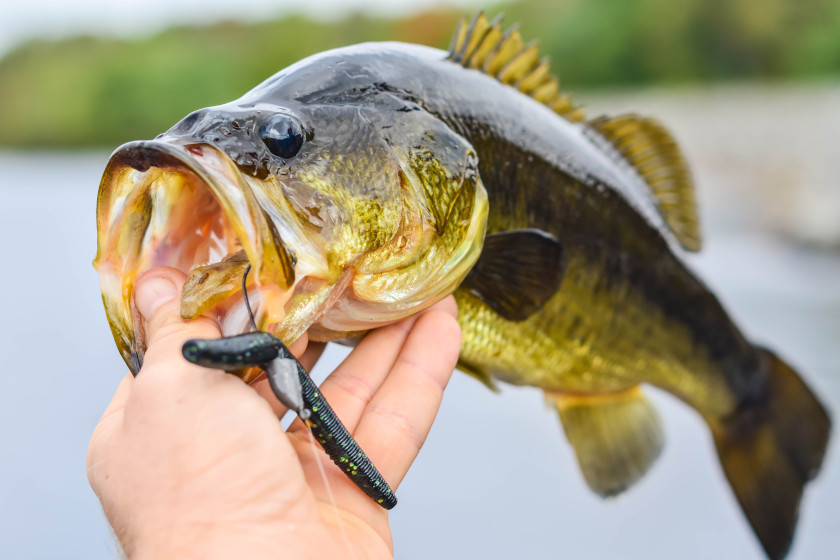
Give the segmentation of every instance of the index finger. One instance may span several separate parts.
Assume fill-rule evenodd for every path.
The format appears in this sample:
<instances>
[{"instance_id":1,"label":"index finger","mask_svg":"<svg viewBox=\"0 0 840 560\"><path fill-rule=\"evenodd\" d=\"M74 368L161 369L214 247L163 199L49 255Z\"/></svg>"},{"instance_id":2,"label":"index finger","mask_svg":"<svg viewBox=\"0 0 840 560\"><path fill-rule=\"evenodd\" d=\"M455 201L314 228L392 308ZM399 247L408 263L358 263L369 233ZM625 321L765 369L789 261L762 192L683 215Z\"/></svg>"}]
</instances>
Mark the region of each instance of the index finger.
<instances>
[{"instance_id":1,"label":"index finger","mask_svg":"<svg viewBox=\"0 0 840 560\"><path fill-rule=\"evenodd\" d=\"M438 309L422 314L412 330L386 380L366 408L354 436L392 487L396 489L404 478L422 446L436 416L446 387L457 363L461 342L461 330L452 312Z\"/></svg>"}]
</instances>

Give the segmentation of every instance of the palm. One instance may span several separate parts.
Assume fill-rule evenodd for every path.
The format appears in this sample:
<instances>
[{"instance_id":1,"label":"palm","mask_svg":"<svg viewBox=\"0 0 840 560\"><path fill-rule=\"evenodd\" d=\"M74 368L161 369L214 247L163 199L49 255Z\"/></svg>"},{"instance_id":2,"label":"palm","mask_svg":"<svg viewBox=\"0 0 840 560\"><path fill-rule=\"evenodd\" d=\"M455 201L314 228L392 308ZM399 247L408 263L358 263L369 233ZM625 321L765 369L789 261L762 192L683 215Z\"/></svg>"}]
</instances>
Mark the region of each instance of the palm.
<instances>
[{"instance_id":1,"label":"palm","mask_svg":"<svg viewBox=\"0 0 840 560\"><path fill-rule=\"evenodd\" d=\"M209 319L180 320L178 297L185 276L174 269L155 269L138 280L135 301L143 316L149 343L142 370L135 379L126 375L93 434L88 455L88 476L128 557L273 557L280 548L291 557L389 558L393 553L387 513L354 486L310 439L308 430L297 419L284 436L277 416L286 413L263 380L253 384L264 400L233 376L189 364L182 358L180 349L186 339L219 337L218 325ZM338 416L395 491L414 460L430 428L461 346L453 299L449 299L426 312L370 333L320 387ZM309 369L319 357L323 345L311 344L300 360ZM302 340L291 349L304 347Z\"/></svg>"}]
</instances>

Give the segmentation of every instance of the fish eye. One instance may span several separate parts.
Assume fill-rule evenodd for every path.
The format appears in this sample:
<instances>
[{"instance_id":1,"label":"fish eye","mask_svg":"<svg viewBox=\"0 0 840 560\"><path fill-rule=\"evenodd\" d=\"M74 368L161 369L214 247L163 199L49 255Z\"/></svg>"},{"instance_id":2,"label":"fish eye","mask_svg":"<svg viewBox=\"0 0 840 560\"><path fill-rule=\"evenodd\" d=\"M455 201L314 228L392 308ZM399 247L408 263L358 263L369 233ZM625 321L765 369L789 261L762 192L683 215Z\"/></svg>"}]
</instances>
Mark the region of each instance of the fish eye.
<instances>
[{"instance_id":1,"label":"fish eye","mask_svg":"<svg viewBox=\"0 0 840 560\"><path fill-rule=\"evenodd\" d=\"M286 159L294 157L299 151L304 141L304 132L299 122L289 115L282 114L273 117L265 122L260 126L260 133L263 142L271 153L279 157Z\"/></svg>"}]
</instances>

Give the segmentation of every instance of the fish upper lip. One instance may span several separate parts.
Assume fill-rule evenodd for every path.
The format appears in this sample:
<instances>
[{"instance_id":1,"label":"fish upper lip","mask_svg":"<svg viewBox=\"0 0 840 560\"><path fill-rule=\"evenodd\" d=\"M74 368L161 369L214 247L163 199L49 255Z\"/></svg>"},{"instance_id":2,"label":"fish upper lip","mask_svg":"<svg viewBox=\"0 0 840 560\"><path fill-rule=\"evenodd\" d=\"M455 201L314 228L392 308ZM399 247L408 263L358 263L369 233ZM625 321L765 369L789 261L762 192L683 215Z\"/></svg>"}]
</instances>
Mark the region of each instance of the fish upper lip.
<instances>
[{"instance_id":1,"label":"fish upper lip","mask_svg":"<svg viewBox=\"0 0 840 560\"><path fill-rule=\"evenodd\" d=\"M145 350L145 337L133 301L134 280L147 268L159 265L148 255L154 255L156 247L146 244L147 229L154 229L155 213L159 204L165 205L164 220L168 220L168 211L178 205L174 197L161 203L143 198L149 196L147 186L136 175L132 177L130 169L142 173L154 168L192 175L205 185L238 238L254 266L257 278L273 279L272 283L284 290L294 283L294 268L285 247L269 226L267 217L238 168L227 154L212 145L197 141L164 139L129 142L117 148L108 161L100 186L97 204L98 246L94 266L99 272L104 304L115 340L127 365L135 375L140 368ZM143 215L135 224L125 219L130 212ZM144 200L143 213L133 205L137 200Z\"/></svg>"},{"instance_id":2,"label":"fish upper lip","mask_svg":"<svg viewBox=\"0 0 840 560\"><path fill-rule=\"evenodd\" d=\"M161 140L143 140L126 143L115 150L111 156L108 164L109 168L114 165L125 165L139 171L146 171L152 167L167 167L186 166L191 170L198 173L203 180L207 181L206 173L202 173L204 169L194 158L186 159L182 150L178 149L174 143Z\"/></svg>"}]
</instances>

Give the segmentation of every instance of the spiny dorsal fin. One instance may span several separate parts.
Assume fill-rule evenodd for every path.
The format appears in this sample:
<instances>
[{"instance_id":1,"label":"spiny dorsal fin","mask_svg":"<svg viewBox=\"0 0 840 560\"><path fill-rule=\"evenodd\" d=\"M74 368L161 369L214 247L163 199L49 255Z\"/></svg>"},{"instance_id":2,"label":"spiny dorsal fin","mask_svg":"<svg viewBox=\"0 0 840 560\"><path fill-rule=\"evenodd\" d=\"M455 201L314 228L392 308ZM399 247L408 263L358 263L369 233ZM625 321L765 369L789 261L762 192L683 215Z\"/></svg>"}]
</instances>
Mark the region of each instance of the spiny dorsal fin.
<instances>
[{"instance_id":1,"label":"spiny dorsal fin","mask_svg":"<svg viewBox=\"0 0 840 560\"><path fill-rule=\"evenodd\" d=\"M571 122L582 122L585 117L583 109L573 104L568 95L560 92L557 78L551 75L548 60L540 57L536 43L525 44L516 26L511 27L507 32L503 32L501 26L502 17L498 16L490 23L480 10L469 24L462 18L454 35L447 58L467 68L480 70L506 84L514 87L544 104Z\"/></svg>"},{"instance_id":2,"label":"spiny dorsal fin","mask_svg":"<svg viewBox=\"0 0 840 560\"><path fill-rule=\"evenodd\" d=\"M688 251L699 251L701 247L701 235L692 179L682 152L671 134L656 120L629 114L616 117L600 117L586 123L611 143L639 174L649 187L663 218L681 245Z\"/></svg>"}]
</instances>

